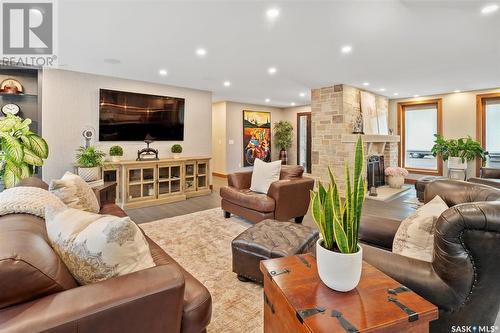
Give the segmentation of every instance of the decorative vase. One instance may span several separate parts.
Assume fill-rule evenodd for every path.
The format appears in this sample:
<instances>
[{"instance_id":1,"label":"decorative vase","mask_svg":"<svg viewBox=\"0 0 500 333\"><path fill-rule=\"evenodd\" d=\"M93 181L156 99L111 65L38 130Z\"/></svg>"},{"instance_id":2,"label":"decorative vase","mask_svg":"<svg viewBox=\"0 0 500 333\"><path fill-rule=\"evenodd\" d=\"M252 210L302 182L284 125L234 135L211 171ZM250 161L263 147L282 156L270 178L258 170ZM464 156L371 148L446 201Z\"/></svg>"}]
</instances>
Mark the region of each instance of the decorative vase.
<instances>
[{"instance_id":1,"label":"decorative vase","mask_svg":"<svg viewBox=\"0 0 500 333\"><path fill-rule=\"evenodd\" d=\"M316 255L318 271L321 280L326 286L336 291L345 292L352 290L357 286L360 280L362 267L362 247L358 245L359 250L356 253L348 254L332 251L324 248L322 245L323 239L318 239L316 246Z\"/></svg>"},{"instance_id":2,"label":"decorative vase","mask_svg":"<svg viewBox=\"0 0 500 333\"><path fill-rule=\"evenodd\" d=\"M115 163L120 162L121 158L121 156L111 156L111 161Z\"/></svg>"},{"instance_id":3,"label":"decorative vase","mask_svg":"<svg viewBox=\"0 0 500 333\"><path fill-rule=\"evenodd\" d=\"M448 162L448 169L453 169L466 170L467 168L467 161L462 162L462 159L459 157L449 157Z\"/></svg>"},{"instance_id":4,"label":"decorative vase","mask_svg":"<svg viewBox=\"0 0 500 333\"><path fill-rule=\"evenodd\" d=\"M400 189L404 184L405 180L404 176L400 175L395 176L391 175L390 174L387 178L388 182L390 188L396 189Z\"/></svg>"},{"instance_id":5,"label":"decorative vase","mask_svg":"<svg viewBox=\"0 0 500 333\"><path fill-rule=\"evenodd\" d=\"M100 167L88 167L90 168L84 167L78 167L78 174L81 178L87 182L90 182L95 181L101 178L100 175Z\"/></svg>"},{"instance_id":6,"label":"decorative vase","mask_svg":"<svg viewBox=\"0 0 500 333\"><path fill-rule=\"evenodd\" d=\"M288 159L287 155L287 151L283 148L282 148L279 153L279 159L281 160L281 164L283 165L287 165Z\"/></svg>"},{"instance_id":7,"label":"decorative vase","mask_svg":"<svg viewBox=\"0 0 500 333\"><path fill-rule=\"evenodd\" d=\"M174 159L180 159L181 153L172 153Z\"/></svg>"}]
</instances>

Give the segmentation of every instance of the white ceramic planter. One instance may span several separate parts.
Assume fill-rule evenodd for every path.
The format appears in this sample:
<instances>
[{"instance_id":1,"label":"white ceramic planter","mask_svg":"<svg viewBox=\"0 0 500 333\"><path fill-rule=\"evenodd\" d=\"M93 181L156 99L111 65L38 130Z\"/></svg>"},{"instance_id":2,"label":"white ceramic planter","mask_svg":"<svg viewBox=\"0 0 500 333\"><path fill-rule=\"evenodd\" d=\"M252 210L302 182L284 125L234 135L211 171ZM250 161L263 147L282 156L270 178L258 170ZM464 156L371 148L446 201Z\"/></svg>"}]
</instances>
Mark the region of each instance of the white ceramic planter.
<instances>
[{"instance_id":1,"label":"white ceramic planter","mask_svg":"<svg viewBox=\"0 0 500 333\"><path fill-rule=\"evenodd\" d=\"M174 159L180 159L181 153L172 153Z\"/></svg>"},{"instance_id":2,"label":"white ceramic planter","mask_svg":"<svg viewBox=\"0 0 500 333\"><path fill-rule=\"evenodd\" d=\"M400 189L404 184L405 180L404 176L395 176L389 175L387 178L389 187L396 189Z\"/></svg>"},{"instance_id":3,"label":"white ceramic planter","mask_svg":"<svg viewBox=\"0 0 500 333\"><path fill-rule=\"evenodd\" d=\"M109 156L111 157L111 161L115 163L120 162L121 158L121 156Z\"/></svg>"},{"instance_id":4,"label":"white ceramic planter","mask_svg":"<svg viewBox=\"0 0 500 333\"><path fill-rule=\"evenodd\" d=\"M87 182L90 182L95 181L101 178L100 171L100 167L92 167L90 168L78 167L78 174L81 178Z\"/></svg>"},{"instance_id":5,"label":"white ceramic planter","mask_svg":"<svg viewBox=\"0 0 500 333\"><path fill-rule=\"evenodd\" d=\"M455 169L466 170L467 168L467 161L463 162L462 161L460 157L449 157L448 160L448 169Z\"/></svg>"},{"instance_id":6,"label":"white ceramic planter","mask_svg":"<svg viewBox=\"0 0 500 333\"><path fill-rule=\"evenodd\" d=\"M321 280L331 289L342 292L346 292L355 288L358 284L360 280L362 267L362 249L360 245L358 253L349 254L345 254L328 250L321 245L322 239L318 239L316 246L316 255L318 271Z\"/></svg>"}]
</instances>

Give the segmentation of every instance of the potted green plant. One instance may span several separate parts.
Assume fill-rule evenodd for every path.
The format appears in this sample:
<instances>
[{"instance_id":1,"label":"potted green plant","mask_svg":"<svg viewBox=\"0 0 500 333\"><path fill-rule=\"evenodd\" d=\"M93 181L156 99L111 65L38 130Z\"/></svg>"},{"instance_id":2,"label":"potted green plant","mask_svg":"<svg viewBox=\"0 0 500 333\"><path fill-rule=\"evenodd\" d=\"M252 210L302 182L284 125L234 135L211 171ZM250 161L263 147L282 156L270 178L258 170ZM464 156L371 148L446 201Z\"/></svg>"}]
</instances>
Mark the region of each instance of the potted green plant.
<instances>
[{"instance_id":1,"label":"potted green plant","mask_svg":"<svg viewBox=\"0 0 500 333\"><path fill-rule=\"evenodd\" d=\"M174 144L171 148L171 150L172 154L175 159L179 159L183 149L181 145L179 144Z\"/></svg>"},{"instance_id":2,"label":"potted green plant","mask_svg":"<svg viewBox=\"0 0 500 333\"><path fill-rule=\"evenodd\" d=\"M104 158L106 155L105 153L95 147L91 146L85 147L82 146L77 149L76 159L78 174L83 179L88 182L95 181L101 178L101 167L104 163Z\"/></svg>"},{"instance_id":3,"label":"potted green plant","mask_svg":"<svg viewBox=\"0 0 500 333\"><path fill-rule=\"evenodd\" d=\"M480 158L484 166L488 154L482 147L480 143L469 136L457 139L444 139L443 136L436 134L434 144L431 151L434 156L440 156L443 161L448 161L448 169L456 169L467 170L467 162L474 160L476 158Z\"/></svg>"},{"instance_id":4,"label":"potted green plant","mask_svg":"<svg viewBox=\"0 0 500 333\"><path fill-rule=\"evenodd\" d=\"M48 145L44 139L29 130L29 126L31 123L31 119L23 119L17 116L8 113L7 116L0 121L0 137L1 141L0 168L3 181L6 188L10 188L14 186L21 180L31 176L35 173L36 167L42 166L49 153Z\"/></svg>"},{"instance_id":5,"label":"potted green plant","mask_svg":"<svg viewBox=\"0 0 500 333\"><path fill-rule=\"evenodd\" d=\"M123 156L123 148L120 146L116 145L111 147L110 148L109 153L112 162L119 162L121 157Z\"/></svg>"},{"instance_id":6,"label":"potted green plant","mask_svg":"<svg viewBox=\"0 0 500 333\"><path fill-rule=\"evenodd\" d=\"M330 183L326 189L320 182L317 191L311 191L311 208L312 216L320 231L321 236L316 245L316 253L318 272L321 280L330 288L338 291L345 292L352 290L358 285L360 279L362 266L362 248L358 245L361 213L366 193L366 184L363 174L365 160L362 140L360 136L356 144L353 178L352 182L348 164L345 165L345 199L342 203L338 185L334 176L328 167Z\"/></svg>"},{"instance_id":7,"label":"potted green plant","mask_svg":"<svg viewBox=\"0 0 500 333\"><path fill-rule=\"evenodd\" d=\"M281 163L286 165L288 160L287 155L287 150L292 146L293 134L293 128L292 124L288 121L279 121L274 124L274 136L275 144L280 150L279 158L283 162Z\"/></svg>"}]
</instances>

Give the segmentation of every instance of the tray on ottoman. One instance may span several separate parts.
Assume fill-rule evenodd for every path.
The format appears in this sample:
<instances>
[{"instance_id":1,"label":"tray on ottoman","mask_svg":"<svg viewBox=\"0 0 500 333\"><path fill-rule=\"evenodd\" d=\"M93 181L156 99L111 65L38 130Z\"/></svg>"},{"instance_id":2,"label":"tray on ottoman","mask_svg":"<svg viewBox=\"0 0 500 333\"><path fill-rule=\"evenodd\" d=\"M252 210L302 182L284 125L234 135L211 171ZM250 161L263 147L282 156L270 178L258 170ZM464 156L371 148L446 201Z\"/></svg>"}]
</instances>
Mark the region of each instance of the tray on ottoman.
<instances>
[{"instance_id":1,"label":"tray on ottoman","mask_svg":"<svg viewBox=\"0 0 500 333\"><path fill-rule=\"evenodd\" d=\"M255 225L244 231L232 241L232 264L233 270L241 281L251 280L259 283L263 283L263 277L259 267L261 260L283 257L299 254L307 253L313 251L316 242L320 234L317 229L299 224L288 222L281 222L273 220L265 220Z\"/></svg>"}]
</instances>

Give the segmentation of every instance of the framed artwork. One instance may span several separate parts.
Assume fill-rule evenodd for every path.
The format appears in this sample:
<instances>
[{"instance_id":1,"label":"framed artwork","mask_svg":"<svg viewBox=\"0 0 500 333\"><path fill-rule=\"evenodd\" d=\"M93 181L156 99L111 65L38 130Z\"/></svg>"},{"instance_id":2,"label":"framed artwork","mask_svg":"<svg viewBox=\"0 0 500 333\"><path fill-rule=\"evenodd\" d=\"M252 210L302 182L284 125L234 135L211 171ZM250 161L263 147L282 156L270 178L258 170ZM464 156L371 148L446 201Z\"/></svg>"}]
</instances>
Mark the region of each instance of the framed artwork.
<instances>
[{"instance_id":1,"label":"framed artwork","mask_svg":"<svg viewBox=\"0 0 500 333\"><path fill-rule=\"evenodd\" d=\"M258 158L266 162L271 162L271 112L251 111L243 110L243 166L253 166L255 159Z\"/></svg>"},{"instance_id":2,"label":"framed artwork","mask_svg":"<svg viewBox=\"0 0 500 333\"><path fill-rule=\"evenodd\" d=\"M388 135L389 134L388 123L388 111L387 109L381 110L383 109L377 109L377 114L378 130L378 134L384 135Z\"/></svg>"},{"instance_id":3,"label":"framed artwork","mask_svg":"<svg viewBox=\"0 0 500 333\"><path fill-rule=\"evenodd\" d=\"M361 111L363 116L363 128L364 134L379 134L378 120L376 106L376 99L374 94L365 91L361 91L360 94L361 107Z\"/></svg>"}]
</instances>

